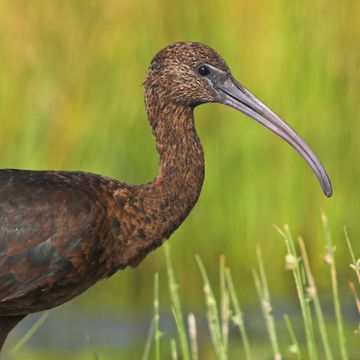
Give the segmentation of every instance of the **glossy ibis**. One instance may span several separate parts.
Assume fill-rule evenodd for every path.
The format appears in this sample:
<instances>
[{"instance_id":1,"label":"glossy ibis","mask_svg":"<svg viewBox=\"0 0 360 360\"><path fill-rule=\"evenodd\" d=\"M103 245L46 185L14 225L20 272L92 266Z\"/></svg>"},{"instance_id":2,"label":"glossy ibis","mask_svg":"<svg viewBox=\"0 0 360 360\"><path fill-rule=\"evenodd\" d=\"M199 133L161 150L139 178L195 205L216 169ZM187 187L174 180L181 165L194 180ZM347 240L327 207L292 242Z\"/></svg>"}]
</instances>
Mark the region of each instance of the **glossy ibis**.
<instances>
[{"instance_id":1,"label":"glossy ibis","mask_svg":"<svg viewBox=\"0 0 360 360\"><path fill-rule=\"evenodd\" d=\"M193 108L198 105L210 102L223 103L243 112L273 131L296 149L306 160L316 175L326 196L332 196L331 183L321 163L301 137L278 116L234 79L224 60L212 49L199 43L181 42L170 45L163 49L153 58L144 84L146 109L160 158L160 170L155 180L143 185L130 185L104 176L83 172L49 171L34 171L5 169L0 172L0 347L10 330L28 314L57 306L80 294L99 280L109 277L118 270L139 264L148 253L161 245L182 223L197 201L204 179L204 160L202 147L194 126Z\"/></svg>"}]
</instances>

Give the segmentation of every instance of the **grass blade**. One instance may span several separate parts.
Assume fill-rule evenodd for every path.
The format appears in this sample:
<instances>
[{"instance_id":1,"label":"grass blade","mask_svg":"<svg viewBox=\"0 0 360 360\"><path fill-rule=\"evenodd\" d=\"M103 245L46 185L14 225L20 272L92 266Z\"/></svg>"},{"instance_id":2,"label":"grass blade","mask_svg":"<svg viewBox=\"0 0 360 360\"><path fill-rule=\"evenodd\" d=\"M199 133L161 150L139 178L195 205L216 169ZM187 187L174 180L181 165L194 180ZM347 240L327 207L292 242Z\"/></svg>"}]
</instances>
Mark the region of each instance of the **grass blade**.
<instances>
[{"instance_id":1,"label":"grass blade","mask_svg":"<svg viewBox=\"0 0 360 360\"><path fill-rule=\"evenodd\" d=\"M222 254L220 257L220 298L221 320L221 327L222 341L225 353L229 352L228 351L228 346L229 324L230 317L229 300L229 295L228 290L226 285L225 268L225 258Z\"/></svg>"},{"instance_id":2,"label":"grass blade","mask_svg":"<svg viewBox=\"0 0 360 360\"><path fill-rule=\"evenodd\" d=\"M360 317L360 300L357 294L354 284L350 281L349 282L349 286L354 298L358 313L358 320ZM355 331L356 334L360 336L360 322L358 322L357 327L357 329Z\"/></svg>"},{"instance_id":3,"label":"grass blade","mask_svg":"<svg viewBox=\"0 0 360 360\"><path fill-rule=\"evenodd\" d=\"M317 319L321 337L324 349L324 354L326 359L331 360L333 359L332 352L330 348L328 336L327 332L324 318L319 298L315 281L311 271L310 265L305 245L303 239L299 236L298 243L300 248L301 256L303 260L304 267L308 283L308 295L314 302L315 311Z\"/></svg>"},{"instance_id":4,"label":"grass blade","mask_svg":"<svg viewBox=\"0 0 360 360\"><path fill-rule=\"evenodd\" d=\"M197 338L196 321L195 317L193 313L190 313L188 316L188 325L190 338L191 354L191 359L194 360L198 360L199 358L198 353Z\"/></svg>"},{"instance_id":5,"label":"grass blade","mask_svg":"<svg viewBox=\"0 0 360 360\"><path fill-rule=\"evenodd\" d=\"M351 281L349 281L349 286L354 298L357 310L359 315L360 315L360 299L358 295L357 294L355 286L353 282Z\"/></svg>"},{"instance_id":6,"label":"grass blade","mask_svg":"<svg viewBox=\"0 0 360 360\"><path fill-rule=\"evenodd\" d=\"M159 329L159 318L160 320L159 311L159 274L156 272L154 276L154 305L153 303L154 310L154 331L155 353L155 358L156 360L160 360L160 341L161 333Z\"/></svg>"},{"instance_id":7,"label":"grass blade","mask_svg":"<svg viewBox=\"0 0 360 360\"><path fill-rule=\"evenodd\" d=\"M204 291L206 300L207 310L207 318L209 326L210 333L216 354L217 354L218 359L223 360L227 359L227 354L223 342L221 328L217 306L215 297L209 280L204 266L199 256L195 256L204 282Z\"/></svg>"},{"instance_id":8,"label":"grass blade","mask_svg":"<svg viewBox=\"0 0 360 360\"><path fill-rule=\"evenodd\" d=\"M296 355L297 359L300 360L302 359L300 347L295 335L291 322L287 314L286 315L285 313L284 318L291 340L292 343L290 347L290 352Z\"/></svg>"},{"instance_id":9,"label":"grass blade","mask_svg":"<svg viewBox=\"0 0 360 360\"><path fill-rule=\"evenodd\" d=\"M345 237L350 254L351 255L352 263L350 266L355 272L358 280L359 286L360 284L360 259L356 260L355 254L352 247L347 231L347 230L344 226L344 229Z\"/></svg>"},{"instance_id":10,"label":"grass blade","mask_svg":"<svg viewBox=\"0 0 360 360\"><path fill-rule=\"evenodd\" d=\"M300 264L300 260L297 254L292 236L288 225L284 225L284 232L276 227L277 230L284 239L288 253L286 256L286 268L292 271L300 304L304 325L306 337L307 346L309 354L309 358L312 360L318 359L317 351L312 320L310 306L306 298L304 288L303 279L301 273Z\"/></svg>"},{"instance_id":11,"label":"grass blade","mask_svg":"<svg viewBox=\"0 0 360 360\"><path fill-rule=\"evenodd\" d=\"M266 322L268 332L275 360L281 359L281 355L277 337L274 319L272 313L272 309L269 290L268 287L265 270L261 254L260 248L257 246L257 258L259 271L259 275L255 270L253 273L255 283L257 292L259 297L264 318Z\"/></svg>"},{"instance_id":12,"label":"grass blade","mask_svg":"<svg viewBox=\"0 0 360 360\"><path fill-rule=\"evenodd\" d=\"M259 274L254 270L253 273L254 280L263 315L265 320L269 337L275 360L281 359L281 355L280 355L277 341L276 337L276 333L274 330L274 322L271 314L272 310L271 305L268 301L265 300L262 285Z\"/></svg>"},{"instance_id":13,"label":"grass blade","mask_svg":"<svg viewBox=\"0 0 360 360\"><path fill-rule=\"evenodd\" d=\"M169 290L173 308L173 312L177 327L180 341L180 346L183 358L183 360L190 360L190 355L188 342L183 317L181 306L180 298L178 292L178 286L176 282L173 270L170 253L170 248L169 244L165 243L164 246L165 256L167 268Z\"/></svg>"},{"instance_id":14,"label":"grass blade","mask_svg":"<svg viewBox=\"0 0 360 360\"><path fill-rule=\"evenodd\" d=\"M171 339L170 343L171 359L172 360L176 360L178 359L177 352L177 348L175 339Z\"/></svg>"},{"instance_id":15,"label":"grass blade","mask_svg":"<svg viewBox=\"0 0 360 360\"><path fill-rule=\"evenodd\" d=\"M154 319L152 319L151 323L149 328L147 337L143 354L142 359L143 360L148 360L150 352L152 340L153 339L154 327Z\"/></svg>"},{"instance_id":16,"label":"grass blade","mask_svg":"<svg viewBox=\"0 0 360 360\"><path fill-rule=\"evenodd\" d=\"M348 358L345 335L344 332L343 319L340 304L337 279L336 269L334 255L335 249L333 246L329 226L328 221L326 216L323 212L321 216L322 220L326 242L326 246L325 261L330 267L330 273L332 288L332 290L335 312L339 342L341 357L343 360L347 360Z\"/></svg>"},{"instance_id":17,"label":"grass blade","mask_svg":"<svg viewBox=\"0 0 360 360\"><path fill-rule=\"evenodd\" d=\"M234 324L238 327L244 347L245 357L246 360L251 360L251 350L246 329L245 326L243 316L235 290L230 270L228 268L225 270L226 274L226 278L232 304L235 313L233 318Z\"/></svg>"},{"instance_id":18,"label":"grass blade","mask_svg":"<svg viewBox=\"0 0 360 360\"><path fill-rule=\"evenodd\" d=\"M49 315L49 311L45 311L41 316L29 330L15 345L11 350L9 353L10 357L16 354L31 338L46 320Z\"/></svg>"}]
</instances>

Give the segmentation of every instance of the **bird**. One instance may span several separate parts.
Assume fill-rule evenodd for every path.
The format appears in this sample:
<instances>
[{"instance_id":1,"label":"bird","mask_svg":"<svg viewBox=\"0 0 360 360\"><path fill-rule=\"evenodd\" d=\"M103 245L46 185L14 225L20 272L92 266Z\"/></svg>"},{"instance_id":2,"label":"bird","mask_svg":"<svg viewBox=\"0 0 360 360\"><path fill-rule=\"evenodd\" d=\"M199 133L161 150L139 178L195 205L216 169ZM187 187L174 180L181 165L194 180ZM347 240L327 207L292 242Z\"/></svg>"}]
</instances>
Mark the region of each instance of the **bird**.
<instances>
[{"instance_id":1,"label":"bird","mask_svg":"<svg viewBox=\"0 0 360 360\"><path fill-rule=\"evenodd\" d=\"M202 188L205 173L204 154L194 123L194 107L207 103L222 103L242 112L266 127L289 143L307 162L317 177L324 193L329 198L332 194L332 185L324 167L306 142L283 120L235 79L225 61L215 50L199 42L176 42L165 47L154 56L148 69L144 85L146 113L154 136L159 157L159 172L152 181L140 185L128 184L112 178L87 172L73 171L41 171L10 169L0 169L0 350L12 329L27 315L55 307L76 297L100 280L107 278L119 270L137 266L146 255L161 245L183 222L196 203Z\"/></svg>"}]
</instances>

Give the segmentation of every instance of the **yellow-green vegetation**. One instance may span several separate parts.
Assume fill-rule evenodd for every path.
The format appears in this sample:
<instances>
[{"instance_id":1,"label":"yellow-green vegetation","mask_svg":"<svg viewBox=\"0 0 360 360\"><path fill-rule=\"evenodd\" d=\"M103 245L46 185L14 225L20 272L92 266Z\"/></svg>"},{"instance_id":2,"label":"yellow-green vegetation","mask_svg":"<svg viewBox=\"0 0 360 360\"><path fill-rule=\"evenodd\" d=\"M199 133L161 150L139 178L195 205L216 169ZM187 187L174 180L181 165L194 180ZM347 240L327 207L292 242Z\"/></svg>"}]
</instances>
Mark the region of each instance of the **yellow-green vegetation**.
<instances>
[{"instance_id":1,"label":"yellow-green vegetation","mask_svg":"<svg viewBox=\"0 0 360 360\"><path fill-rule=\"evenodd\" d=\"M292 310L290 315L271 299L266 269L259 246L257 250L257 264L253 270L255 286L263 318L260 327L265 328L267 334L261 339L254 330L250 336L248 330L255 318L249 319L248 313L241 310L239 299L230 270L225 263L225 256L220 257L219 281L214 290L214 281L208 277L207 270L198 254L196 258L203 284L204 304L196 314L182 310L181 300L187 296L186 284L178 284L174 270L168 244L164 245L167 271L167 279L170 305L173 321L176 325L176 334L169 333L169 324L161 323L160 308L164 315L164 306L159 296L159 273L154 274L153 314L143 351L136 342L122 349L105 349L91 343L91 337L87 335L88 345L87 352L72 354L80 359L92 356L94 360L113 358L133 358L145 360L162 358L176 360L180 358L186 360L210 359L223 360L243 358L247 360L270 358L271 354L274 360L289 359L331 360L336 359L347 360L358 355L359 318L354 317L345 324L343 317L344 307L339 295L338 278L335 256L336 249L330 233L327 217L322 215L325 237L322 271L331 278L332 295L330 299L323 298L318 292L317 282L313 275L305 243L300 236L295 241L287 224L278 231L285 241L286 253L285 259L286 270L292 273L294 282L291 288L296 290L299 311ZM20 341L12 348L5 360L30 359L42 357L41 351L29 356L21 352L24 345L39 327L46 317L46 312ZM360 289L359 264L350 241L345 233L351 261L350 267L354 270L350 283L359 316L360 310L357 294ZM205 316L207 324L207 332L197 321ZM323 312L324 300L331 305L331 311ZM44 359L50 354L44 354Z\"/></svg>"},{"instance_id":2,"label":"yellow-green vegetation","mask_svg":"<svg viewBox=\"0 0 360 360\"><path fill-rule=\"evenodd\" d=\"M177 278L188 290L182 300L184 307L200 305L201 297L201 281L193 254L198 253L204 262L210 279L217 276L219 254L224 254L235 281L242 285L236 288L243 308L252 305L255 297L252 270L257 261L254 240L260 245L267 278L273 296L294 298L289 279L283 269L283 246L272 229L273 224L290 223L294 233L304 235L307 252L319 290L331 290L331 282L322 270L322 227L318 220L319 209L323 209L329 216L333 238L343 238L342 227L346 225L356 253L359 254L360 170L358 157L360 140L359 86L360 82L360 2L356 0L292 0L199 0L192 2L156 0L95 1L91 0L51 1L1 0L0 8L0 167L43 169L85 170L112 176L131 183L148 182L156 175L158 161L154 141L144 112L142 83L151 58L161 48L171 42L187 40L205 42L223 55L236 77L293 126L311 145L326 167L335 187L332 199L325 198L314 176L303 160L286 144L253 121L233 110L217 104L203 106L196 110L196 123L206 156L206 179L198 204L185 222L171 239L173 261ZM153 272L165 273L166 265L160 250L149 256L136 270L126 270L99 284L71 303L73 309L116 312L137 311L152 308ZM341 242L336 249L338 279L346 279L349 271L347 247ZM339 281L339 293L351 296L345 281ZM159 286L160 299L167 287Z\"/></svg>"}]
</instances>

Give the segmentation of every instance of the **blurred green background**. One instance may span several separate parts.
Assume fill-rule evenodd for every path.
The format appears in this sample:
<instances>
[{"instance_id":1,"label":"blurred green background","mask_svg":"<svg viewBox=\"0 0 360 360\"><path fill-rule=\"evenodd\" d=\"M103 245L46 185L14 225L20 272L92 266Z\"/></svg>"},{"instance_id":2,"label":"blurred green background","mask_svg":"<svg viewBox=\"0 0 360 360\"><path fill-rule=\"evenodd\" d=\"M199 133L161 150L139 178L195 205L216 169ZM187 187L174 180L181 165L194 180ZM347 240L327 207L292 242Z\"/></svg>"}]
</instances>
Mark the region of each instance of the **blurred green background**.
<instances>
[{"instance_id":1,"label":"blurred green background","mask_svg":"<svg viewBox=\"0 0 360 360\"><path fill-rule=\"evenodd\" d=\"M195 308L202 303L202 286L194 256L199 253L213 278L217 276L219 255L224 253L234 274L241 301L245 307L253 305L255 294L251 273L255 257L255 244L261 244L273 295L281 299L294 297L291 280L284 271L284 244L272 226L289 223L295 235L301 234L306 241L319 285L325 293L330 286L321 257L324 245L319 210L327 212L336 244L340 280L347 286L349 256L343 238L343 226L347 225L355 250L359 254L360 170L360 108L359 104L360 70L360 1L292 0L265 0L253 2L245 0L208 0L188 2L157 0L107 0L41 1L1 0L0 8L0 168L85 170L114 177L130 183L148 182L156 175L158 163L154 140L144 111L142 83L152 57L159 49L174 41L200 41L214 48L225 58L235 77L293 126L308 142L326 167L333 182L334 196L326 199L308 165L287 144L242 114L218 104L209 104L195 109L196 125L205 150L206 164L206 179L199 202L185 222L171 238L174 266L182 289L185 306ZM167 301L163 250L149 255L137 269L123 271L100 283L72 302L53 311L64 315L85 312L90 317L98 312L140 314L151 309L153 272L164 274L161 286L162 297ZM344 288L344 296L350 296L348 289Z\"/></svg>"}]
</instances>

